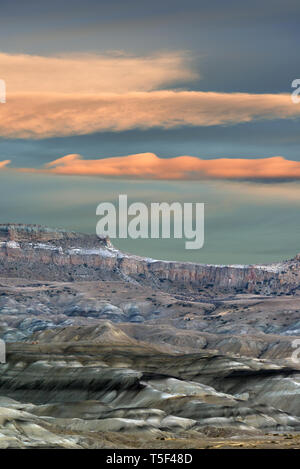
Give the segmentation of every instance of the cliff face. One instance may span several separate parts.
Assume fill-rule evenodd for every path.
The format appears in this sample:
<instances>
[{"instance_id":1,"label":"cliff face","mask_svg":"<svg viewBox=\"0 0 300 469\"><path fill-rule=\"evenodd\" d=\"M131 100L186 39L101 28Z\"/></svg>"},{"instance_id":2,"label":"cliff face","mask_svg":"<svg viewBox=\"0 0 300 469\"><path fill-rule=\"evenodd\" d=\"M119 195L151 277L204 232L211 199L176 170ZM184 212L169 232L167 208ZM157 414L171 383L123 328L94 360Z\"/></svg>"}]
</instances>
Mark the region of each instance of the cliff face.
<instances>
[{"instance_id":1,"label":"cliff face","mask_svg":"<svg viewBox=\"0 0 300 469\"><path fill-rule=\"evenodd\" d=\"M238 266L234 265L223 266L163 261L148 259L124 253L114 248L107 238L52 229L35 225L24 225L8 224L0 226L0 276L47 280L71 281L76 280L125 279L129 281L151 284L165 290L172 288L190 290L197 293L212 290L228 292L247 292L267 294L293 293L300 285L300 260L298 255L293 260L275 264Z\"/></svg>"}]
</instances>

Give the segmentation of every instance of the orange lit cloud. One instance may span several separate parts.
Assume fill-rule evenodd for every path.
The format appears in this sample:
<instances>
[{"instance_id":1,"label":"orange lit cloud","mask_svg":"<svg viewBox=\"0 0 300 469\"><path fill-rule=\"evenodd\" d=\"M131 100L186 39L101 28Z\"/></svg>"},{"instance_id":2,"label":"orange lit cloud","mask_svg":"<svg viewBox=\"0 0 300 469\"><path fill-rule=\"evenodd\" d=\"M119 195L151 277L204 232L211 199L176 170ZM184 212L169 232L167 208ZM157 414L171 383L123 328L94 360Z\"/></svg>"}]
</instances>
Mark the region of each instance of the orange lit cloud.
<instances>
[{"instance_id":1,"label":"orange lit cloud","mask_svg":"<svg viewBox=\"0 0 300 469\"><path fill-rule=\"evenodd\" d=\"M0 170L6 167L11 161L9 160L3 160L5 161L0 161Z\"/></svg>"},{"instance_id":2,"label":"orange lit cloud","mask_svg":"<svg viewBox=\"0 0 300 469\"><path fill-rule=\"evenodd\" d=\"M87 134L106 131L123 131L133 129L147 129L155 127L172 128L183 126L197 126L228 125L260 119L280 119L300 117L300 105L294 105L289 94L261 94L205 92L161 89L191 81L198 77L191 64L191 57L187 52L159 53L142 57L131 56L119 53L102 54L73 54L46 57L30 55L0 53L1 79L6 80L7 94L7 103L0 105L0 137L11 138L28 138L37 139Z\"/></svg>"},{"instance_id":3,"label":"orange lit cloud","mask_svg":"<svg viewBox=\"0 0 300 469\"><path fill-rule=\"evenodd\" d=\"M89 93L124 93L132 91L149 91L195 79L197 75L193 70L189 53L179 51L161 53L145 56L131 56L123 53L97 54L67 54L56 56L43 56L19 54L10 54L0 53L0 60L1 78L5 80L10 93Z\"/></svg>"},{"instance_id":4,"label":"orange lit cloud","mask_svg":"<svg viewBox=\"0 0 300 469\"><path fill-rule=\"evenodd\" d=\"M8 138L32 138L36 139L60 136L80 135L106 131L123 131L136 128L147 129L155 127L170 128L181 126L199 126L226 125L252 121L258 119L280 119L300 117L300 105L293 104L290 95L278 94L219 93L211 92L173 91L154 91L152 92L104 93L93 94L71 93L8 93L6 104L0 105L0 136Z\"/></svg>"},{"instance_id":5,"label":"orange lit cloud","mask_svg":"<svg viewBox=\"0 0 300 469\"><path fill-rule=\"evenodd\" d=\"M59 175L69 175L115 177L149 179L164 179L175 180L179 179L196 180L210 179L219 180L283 180L291 180L300 179L300 162L287 160L280 156L260 159L234 159L226 158L206 160L190 156L184 156L166 159L158 158L154 153L144 153L120 157L92 160L84 160L79 154L70 154L49 163L41 170L29 169L24 169L20 171L42 172Z\"/></svg>"}]
</instances>

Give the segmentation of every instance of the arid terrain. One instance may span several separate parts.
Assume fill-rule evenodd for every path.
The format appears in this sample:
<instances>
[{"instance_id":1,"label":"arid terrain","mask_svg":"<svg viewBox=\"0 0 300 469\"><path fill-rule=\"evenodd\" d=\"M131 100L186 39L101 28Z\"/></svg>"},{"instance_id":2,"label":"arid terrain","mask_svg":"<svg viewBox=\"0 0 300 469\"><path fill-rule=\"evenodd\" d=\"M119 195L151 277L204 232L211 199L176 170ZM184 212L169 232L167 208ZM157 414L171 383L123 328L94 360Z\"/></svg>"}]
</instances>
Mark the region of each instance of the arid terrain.
<instances>
[{"instance_id":1,"label":"arid terrain","mask_svg":"<svg viewBox=\"0 0 300 469\"><path fill-rule=\"evenodd\" d=\"M157 261L123 253L114 248L108 239L50 229L33 225L0 225L0 336L7 345L7 362L0 365L0 447L5 448L244 448L300 448L300 353L297 361L295 341L300 340L300 259L297 255L292 260L270 265L226 266Z\"/></svg>"}]
</instances>

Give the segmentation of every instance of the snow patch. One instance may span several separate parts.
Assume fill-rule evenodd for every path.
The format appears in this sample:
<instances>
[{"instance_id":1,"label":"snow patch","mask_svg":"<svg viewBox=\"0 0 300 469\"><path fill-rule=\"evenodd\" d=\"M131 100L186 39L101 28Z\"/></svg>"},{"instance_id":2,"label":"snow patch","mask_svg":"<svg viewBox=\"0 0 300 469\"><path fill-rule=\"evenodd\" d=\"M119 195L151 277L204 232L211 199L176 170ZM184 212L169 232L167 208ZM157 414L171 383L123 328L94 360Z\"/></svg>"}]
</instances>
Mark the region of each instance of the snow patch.
<instances>
[{"instance_id":1,"label":"snow patch","mask_svg":"<svg viewBox=\"0 0 300 469\"><path fill-rule=\"evenodd\" d=\"M39 243L35 244L33 246L34 249L43 249L47 250L56 251L60 253L63 253L63 251L62 247L59 247L54 245Z\"/></svg>"},{"instance_id":2,"label":"snow patch","mask_svg":"<svg viewBox=\"0 0 300 469\"><path fill-rule=\"evenodd\" d=\"M115 252L111 252L111 250L101 248L93 249L73 248L68 250L67 249L67 254L72 255L99 255L103 257L116 257L117 254Z\"/></svg>"},{"instance_id":3,"label":"snow patch","mask_svg":"<svg viewBox=\"0 0 300 469\"><path fill-rule=\"evenodd\" d=\"M6 243L6 247L13 249L20 249L20 247L19 243L18 243L14 241L9 241L7 242Z\"/></svg>"}]
</instances>

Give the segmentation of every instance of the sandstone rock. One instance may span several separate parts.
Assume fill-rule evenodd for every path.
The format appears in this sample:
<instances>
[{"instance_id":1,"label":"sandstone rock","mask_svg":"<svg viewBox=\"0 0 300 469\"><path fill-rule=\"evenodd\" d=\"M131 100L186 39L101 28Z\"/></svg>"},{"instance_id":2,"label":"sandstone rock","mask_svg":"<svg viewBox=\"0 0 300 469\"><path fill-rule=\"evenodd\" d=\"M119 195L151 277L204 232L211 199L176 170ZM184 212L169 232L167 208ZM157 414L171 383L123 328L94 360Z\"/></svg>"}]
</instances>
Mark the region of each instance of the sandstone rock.
<instances>
[{"instance_id":1,"label":"sandstone rock","mask_svg":"<svg viewBox=\"0 0 300 469\"><path fill-rule=\"evenodd\" d=\"M261 293L265 294L278 293L293 293L300 285L300 262L297 256L290 261L270 265L223 266L161 261L146 259L137 256L125 254L112 247L111 243L104 237L100 239L95 236L62 231L34 225L12 225L0 225L0 274L4 271L6 276L22 277L31 279L35 278L47 280L90 280L115 278L142 283L153 283L163 289L178 288L187 288L191 290L200 287L208 290Z\"/></svg>"}]
</instances>

